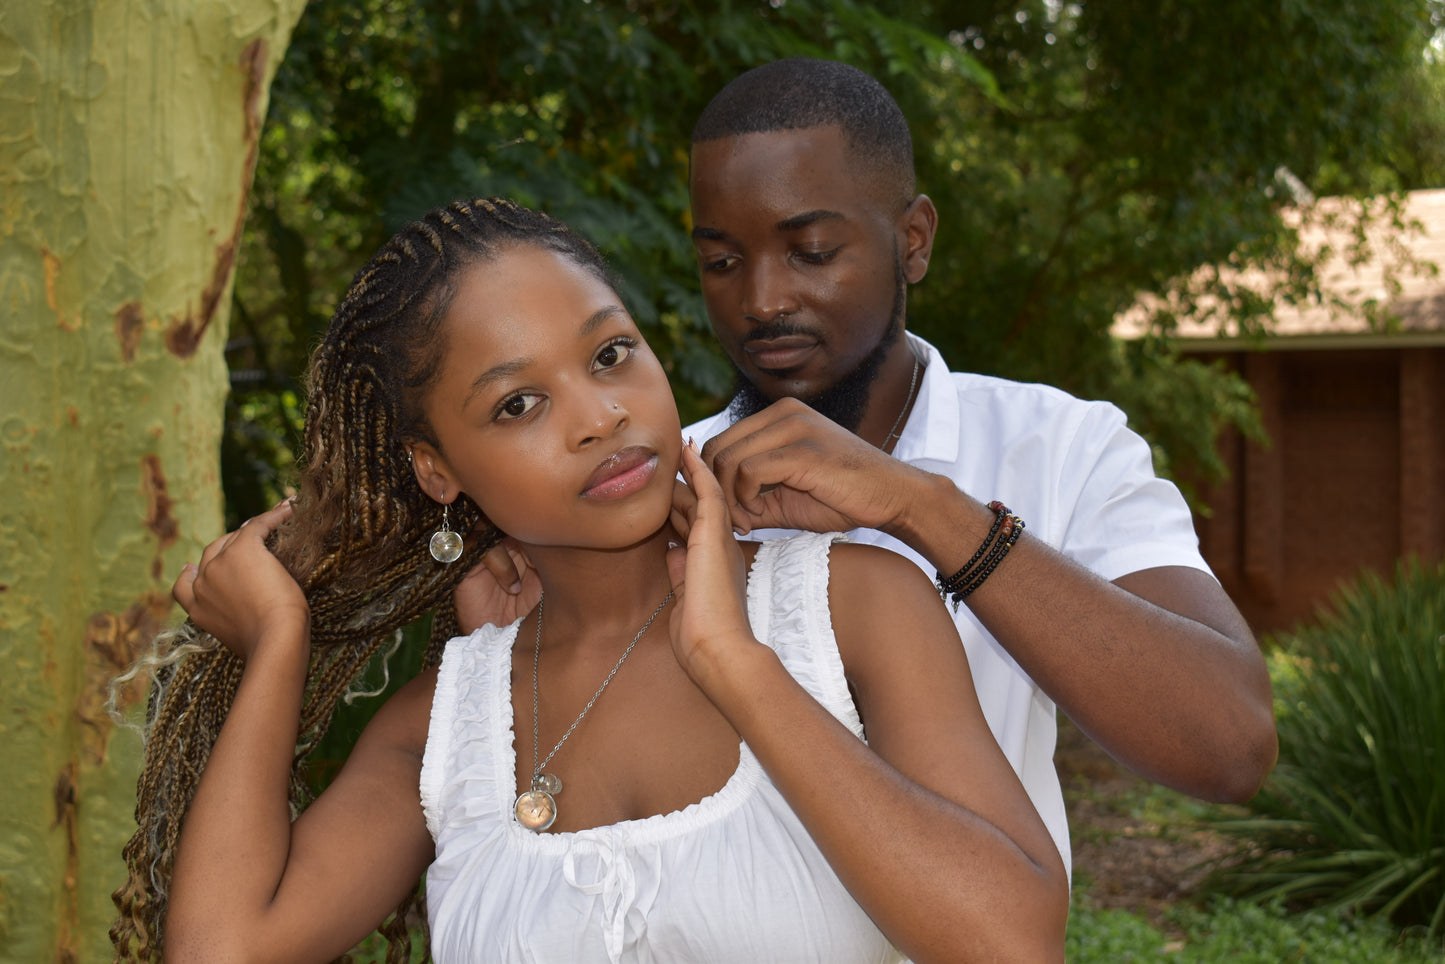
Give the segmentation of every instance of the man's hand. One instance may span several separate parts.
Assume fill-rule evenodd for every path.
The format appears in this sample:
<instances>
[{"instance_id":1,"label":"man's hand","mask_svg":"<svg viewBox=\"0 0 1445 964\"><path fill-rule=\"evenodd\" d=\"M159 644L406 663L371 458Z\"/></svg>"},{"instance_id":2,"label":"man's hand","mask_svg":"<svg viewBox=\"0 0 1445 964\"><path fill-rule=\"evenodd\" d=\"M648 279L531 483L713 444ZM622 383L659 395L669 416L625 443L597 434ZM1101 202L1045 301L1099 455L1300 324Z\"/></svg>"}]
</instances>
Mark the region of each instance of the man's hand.
<instances>
[{"instance_id":1,"label":"man's hand","mask_svg":"<svg viewBox=\"0 0 1445 964\"><path fill-rule=\"evenodd\" d=\"M796 400L788 397L735 424L705 444L702 458L718 479L737 531L774 527L818 531L844 531L863 526L892 532L904 522L905 515L927 474L897 460Z\"/></svg>"},{"instance_id":2,"label":"man's hand","mask_svg":"<svg viewBox=\"0 0 1445 964\"><path fill-rule=\"evenodd\" d=\"M539 575L523 551L511 539L505 539L484 555L480 563L467 574L454 591L454 598L459 627L463 633L469 633L485 624L507 626L536 606L542 591Z\"/></svg>"}]
</instances>

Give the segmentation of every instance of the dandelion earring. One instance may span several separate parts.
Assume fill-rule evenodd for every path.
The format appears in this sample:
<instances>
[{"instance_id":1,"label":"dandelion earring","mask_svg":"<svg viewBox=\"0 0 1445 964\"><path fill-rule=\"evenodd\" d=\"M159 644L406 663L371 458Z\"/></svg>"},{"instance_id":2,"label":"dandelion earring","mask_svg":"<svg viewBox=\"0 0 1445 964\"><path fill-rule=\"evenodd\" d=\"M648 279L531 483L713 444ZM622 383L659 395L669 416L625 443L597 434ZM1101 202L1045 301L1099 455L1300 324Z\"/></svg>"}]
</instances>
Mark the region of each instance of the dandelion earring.
<instances>
[{"instance_id":1,"label":"dandelion earring","mask_svg":"<svg viewBox=\"0 0 1445 964\"><path fill-rule=\"evenodd\" d=\"M463 541L460 535L449 528L449 505L444 504L441 528L432 535L429 544L430 553L435 560L444 564L450 564L461 556L463 549Z\"/></svg>"}]
</instances>

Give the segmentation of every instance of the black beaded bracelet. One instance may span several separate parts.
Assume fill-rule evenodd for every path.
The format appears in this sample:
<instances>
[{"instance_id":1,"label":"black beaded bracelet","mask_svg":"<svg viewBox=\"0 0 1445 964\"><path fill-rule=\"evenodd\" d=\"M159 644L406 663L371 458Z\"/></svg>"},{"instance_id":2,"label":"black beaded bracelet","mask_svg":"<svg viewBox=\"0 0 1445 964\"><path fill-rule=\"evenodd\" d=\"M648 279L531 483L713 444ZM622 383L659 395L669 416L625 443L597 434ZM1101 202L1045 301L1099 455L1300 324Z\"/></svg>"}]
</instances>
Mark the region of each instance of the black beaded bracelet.
<instances>
[{"instance_id":1,"label":"black beaded bracelet","mask_svg":"<svg viewBox=\"0 0 1445 964\"><path fill-rule=\"evenodd\" d=\"M959 591L955 599L955 606L964 597L976 590L994 570L1017 541L1019 536L1025 527L1024 521L1016 517L1012 517L1014 524L1011 532L999 542L987 563L985 563L971 583Z\"/></svg>"},{"instance_id":2,"label":"black beaded bracelet","mask_svg":"<svg viewBox=\"0 0 1445 964\"><path fill-rule=\"evenodd\" d=\"M1004 557L1017 541L1025 525L1024 521L1013 514L1000 501L992 501L988 507L996 513L993 524L978 550L968 562L950 577L944 577L941 572L936 573L936 583L941 595L952 600L955 613L964 598L976 590L997 567Z\"/></svg>"},{"instance_id":3,"label":"black beaded bracelet","mask_svg":"<svg viewBox=\"0 0 1445 964\"><path fill-rule=\"evenodd\" d=\"M952 576L944 578L941 573L937 573L937 580L941 586L956 586L982 558L994 539L1005 519L1009 514L1008 508L998 501L989 502L988 507L996 513L994 521L988 533L976 553L956 572Z\"/></svg>"}]
</instances>

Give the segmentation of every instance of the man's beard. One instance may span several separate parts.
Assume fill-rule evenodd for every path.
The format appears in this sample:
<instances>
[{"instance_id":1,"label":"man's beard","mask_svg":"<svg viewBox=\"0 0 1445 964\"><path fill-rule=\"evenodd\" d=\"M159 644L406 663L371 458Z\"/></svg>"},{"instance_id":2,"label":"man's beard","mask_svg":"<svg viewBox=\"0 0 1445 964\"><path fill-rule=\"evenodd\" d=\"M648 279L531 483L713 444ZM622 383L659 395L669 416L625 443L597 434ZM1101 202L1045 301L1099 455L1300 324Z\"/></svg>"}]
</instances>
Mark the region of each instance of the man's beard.
<instances>
[{"instance_id":1,"label":"man's beard","mask_svg":"<svg viewBox=\"0 0 1445 964\"><path fill-rule=\"evenodd\" d=\"M873 387L887 354L903 334L906 284L900 260L895 250L896 292L888 327L875 347L847 374L838 381L812 397L800 398L809 407L851 432L856 432L867 409ZM735 422L761 411L775 400L767 398L734 363L734 394L728 409L731 419Z\"/></svg>"}]
</instances>

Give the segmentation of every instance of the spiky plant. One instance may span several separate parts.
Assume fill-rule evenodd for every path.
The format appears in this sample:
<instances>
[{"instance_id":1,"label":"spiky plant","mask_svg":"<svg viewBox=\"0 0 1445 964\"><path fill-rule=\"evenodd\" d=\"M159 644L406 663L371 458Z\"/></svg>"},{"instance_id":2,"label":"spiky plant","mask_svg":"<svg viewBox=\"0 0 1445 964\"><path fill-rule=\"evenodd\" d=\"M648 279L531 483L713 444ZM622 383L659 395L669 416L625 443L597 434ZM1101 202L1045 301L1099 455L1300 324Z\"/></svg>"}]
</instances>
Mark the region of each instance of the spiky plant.
<instances>
[{"instance_id":1,"label":"spiky plant","mask_svg":"<svg viewBox=\"0 0 1445 964\"><path fill-rule=\"evenodd\" d=\"M1445 936L1445 634L1445 563L1427 566L1413 560L1398 564L1392 584L1369 572L1338 593L1319 621L1284 638L1272 661L1281 752L1280 764L1250 806L1252 817L1222 820L1220 828L1246 842L1245 857L1225 874L1222 882L1237 893L1256 898L1325 905L1425 929L1430 940Z\"/></svg>"}]
</instances>

